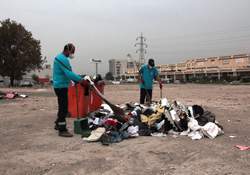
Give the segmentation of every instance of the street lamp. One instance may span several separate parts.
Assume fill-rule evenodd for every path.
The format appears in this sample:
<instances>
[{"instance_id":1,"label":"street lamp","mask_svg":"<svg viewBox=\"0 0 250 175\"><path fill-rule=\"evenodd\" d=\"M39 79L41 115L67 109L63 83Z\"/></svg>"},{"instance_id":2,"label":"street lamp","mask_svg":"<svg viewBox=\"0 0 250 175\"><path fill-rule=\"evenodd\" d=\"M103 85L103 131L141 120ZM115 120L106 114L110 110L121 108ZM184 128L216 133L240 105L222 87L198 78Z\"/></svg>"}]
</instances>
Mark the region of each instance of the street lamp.
<instances>
[{"instance_id":1,"label":"street lamp","mask_svg":"<svg viewBox=\"0 0 250 175\"><path fill-rule=\"evenodd\" d=\"M99 59L91 59L91 62L95 64L96 71L96 75L98 75L98 63L99 65L102 61Z\"/></svg>"}]
</instances>

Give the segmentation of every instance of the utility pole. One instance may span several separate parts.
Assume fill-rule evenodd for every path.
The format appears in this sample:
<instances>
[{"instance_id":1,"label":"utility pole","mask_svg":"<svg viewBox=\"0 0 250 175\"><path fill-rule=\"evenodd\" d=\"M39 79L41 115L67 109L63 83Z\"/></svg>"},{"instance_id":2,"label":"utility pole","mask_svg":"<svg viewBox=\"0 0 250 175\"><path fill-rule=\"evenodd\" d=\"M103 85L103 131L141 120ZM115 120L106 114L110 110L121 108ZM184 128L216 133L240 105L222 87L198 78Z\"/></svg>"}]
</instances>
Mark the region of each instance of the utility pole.
<instances>
[{"instance_id":1,"label":"utility pole","mask_svg":"<svg viewBox=\"0 0 250 175\"><path fill-rule=\"evenodd\" d=\"M91 62L95 64L96 74L97 76L98 74L98 63L99 65L102 61L99 59L91 59Z\"/></svg>"},{"instance_id":2,"label":"utility pole","mask_svg":"<svg viewBox=\"0 0 250 175\"><path fill-rule=\"evenodd\" d=\"M135 44L135 47L139 46L139 49L136 50L136 53L140 52L139 53L139 67L143 64L145 63L145 54L147 53L145 48L149 47L148 46L145 42L146 42L146 38L144 37L142 33L141 34L140 36L136 38L136 41L140 41L139 42Z\"/></svg>"}]
</instances>

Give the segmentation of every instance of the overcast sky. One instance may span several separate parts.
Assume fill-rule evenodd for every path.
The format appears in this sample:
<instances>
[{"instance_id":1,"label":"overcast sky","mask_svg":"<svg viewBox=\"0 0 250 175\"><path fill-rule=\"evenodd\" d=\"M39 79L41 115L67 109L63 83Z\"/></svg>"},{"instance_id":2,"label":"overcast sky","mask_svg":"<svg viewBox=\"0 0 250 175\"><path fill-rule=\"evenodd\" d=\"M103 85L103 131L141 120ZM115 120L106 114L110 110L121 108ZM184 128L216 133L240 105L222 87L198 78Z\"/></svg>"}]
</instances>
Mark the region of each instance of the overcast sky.
<instances>
[{"instance_id":1,"label":"overcast sky","mask_svg":"<svg viewBox=\"0 0 250 175\"><path fill-rule=\"evenodd\" d=\"M157 64L177 63L189 58L203 57L235 54L242 53L250 53L250 0L0 0L0 21L9 18L23 24L27 29L33 33L33 36L41 41L43 56L47 56L49 62L51 63L55 56L60 53L66 42L73 42L76 46L76 57L72 62L73 69L78 73L85 73L89 74L94 73L94 65L89 62L91 58L104 60L100 68L102 73L108 72L108 59L125 59L129 52L134 58L138 58L134 46L136 37L142 32L147 39L148 49L147 58L155 57Z\"/></svg>"}]
</instances>

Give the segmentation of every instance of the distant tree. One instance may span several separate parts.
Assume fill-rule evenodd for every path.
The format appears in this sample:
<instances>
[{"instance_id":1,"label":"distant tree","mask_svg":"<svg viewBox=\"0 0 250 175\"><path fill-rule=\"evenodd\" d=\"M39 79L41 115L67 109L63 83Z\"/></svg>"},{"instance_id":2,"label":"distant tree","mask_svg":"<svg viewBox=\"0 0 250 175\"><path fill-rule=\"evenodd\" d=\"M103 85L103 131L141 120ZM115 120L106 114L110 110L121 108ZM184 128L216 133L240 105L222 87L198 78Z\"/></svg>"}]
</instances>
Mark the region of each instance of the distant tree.
<instances>
[{"instance_id":1,"label":"distant tree","mask_svg":"<svg viewBox=\"0 0 250 175\"><path fill-rule=\"evenodd\" d=\"M108 72L107 74L106 72L105 79L108 80L114 80L114 76L113 76L112 72Z\"/></svg>"},{"instance_id":2,"label":"distant tree","mask_svg":"<svg viewBox=\"0 0 250 175\"><path fill-rule=\"evenodd\" d=\"M10 18L0 22L0 75L10 77L10 86L14 86L14 80L22 79L22 76L26 73L36 69L41 69L44 59L42 59L40 41L33 38L32 33L26 30L23 25L14 21L10 21Z\"/></svg>"},{"instance_id":3,"label":"distant tree","mask_svg":"<svg viewBox=\"0 0 250 175\"><path fill-rule=\"evenodd\" d=\"M38 84L39 82L39 76L35 74L32 75L32 80Z\"/></svg>"}]
</instances>

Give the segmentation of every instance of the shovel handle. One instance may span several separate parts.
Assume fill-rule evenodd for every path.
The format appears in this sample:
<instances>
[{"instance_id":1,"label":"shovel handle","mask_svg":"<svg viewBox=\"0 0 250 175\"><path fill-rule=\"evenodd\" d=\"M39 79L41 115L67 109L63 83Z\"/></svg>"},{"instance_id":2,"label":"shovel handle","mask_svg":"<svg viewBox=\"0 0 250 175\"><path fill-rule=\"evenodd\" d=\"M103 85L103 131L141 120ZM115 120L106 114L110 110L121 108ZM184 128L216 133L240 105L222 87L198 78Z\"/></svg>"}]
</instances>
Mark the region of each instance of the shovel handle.
<instances>
[{"instance_id":1,"label":"shovel handle","mask_svg":"<svg viewBox=\"0 0 250 175\"><path fill-rule=\"evenodd\" d=\"M162 89L160 89L160 96L161 100L163 95L162 94Z\"/></svg>"}]
</instances>

